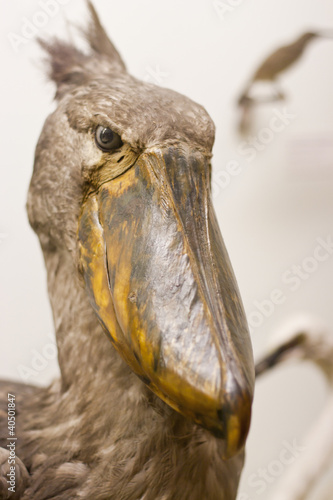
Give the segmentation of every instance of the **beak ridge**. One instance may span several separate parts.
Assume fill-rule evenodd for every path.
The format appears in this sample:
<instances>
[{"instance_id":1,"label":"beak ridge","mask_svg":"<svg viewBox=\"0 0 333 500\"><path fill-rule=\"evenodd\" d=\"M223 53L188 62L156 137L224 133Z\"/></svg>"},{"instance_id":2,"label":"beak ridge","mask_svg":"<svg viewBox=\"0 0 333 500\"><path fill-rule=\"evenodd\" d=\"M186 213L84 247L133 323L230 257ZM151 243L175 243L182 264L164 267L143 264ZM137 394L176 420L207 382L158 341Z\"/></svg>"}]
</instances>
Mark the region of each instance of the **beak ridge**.
<instances>
[{"instance_id":1,"label":"beak ridge","mask_svg":"<svg viewBox=\"0 0 333 500\"><path fill-rule=\"evenodd\" d=\"M225 456L230 457L242 449L249 429L254 380L253 358L247 324L236 282L210 200L210 171L209 158L185 146L173 147L166 150L155 149L141 155L134 166L116 179L102 185L97 193L88 199L81 215L79 234L82 267L92 305L107 331L112 337L115 347L131 367L159 397L176 410L225 440ZM95 257L99 248L99 260Z\"/></svg>"}]
</instances>

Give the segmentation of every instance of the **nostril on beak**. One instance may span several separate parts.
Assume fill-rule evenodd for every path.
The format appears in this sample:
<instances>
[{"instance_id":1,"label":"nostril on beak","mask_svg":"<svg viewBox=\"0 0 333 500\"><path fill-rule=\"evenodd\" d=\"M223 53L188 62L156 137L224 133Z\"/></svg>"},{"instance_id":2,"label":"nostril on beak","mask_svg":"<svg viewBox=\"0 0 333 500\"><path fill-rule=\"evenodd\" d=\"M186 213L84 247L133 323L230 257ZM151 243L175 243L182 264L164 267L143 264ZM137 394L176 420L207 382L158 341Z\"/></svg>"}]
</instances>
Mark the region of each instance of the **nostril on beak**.
<instances>
[{"instance_id":1,"label":"nostril on beak","mask_svg":"<svg viewBox=\"0 0 333 500\"><path fill-rule=\"evenodd\" d=\"M135 292L131 291L128 296L128 300L132 303L136 303L137 297Z\"/></svg>"}]
</instances>

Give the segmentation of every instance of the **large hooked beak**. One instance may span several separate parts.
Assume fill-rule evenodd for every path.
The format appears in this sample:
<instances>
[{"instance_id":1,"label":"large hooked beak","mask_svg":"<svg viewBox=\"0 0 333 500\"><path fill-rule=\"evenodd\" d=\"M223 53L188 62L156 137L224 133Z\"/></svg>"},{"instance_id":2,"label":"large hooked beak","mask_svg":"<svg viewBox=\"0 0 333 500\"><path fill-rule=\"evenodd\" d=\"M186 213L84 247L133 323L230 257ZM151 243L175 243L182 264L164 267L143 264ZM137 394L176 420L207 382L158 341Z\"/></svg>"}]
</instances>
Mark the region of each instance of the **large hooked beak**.
<instances>
[{"instance_id":1,"label":"large hooked beak","mask_svg":"<svg viewBox=\"0 0 333 500\"><path fill-rule=\"evenodd\" d=\"M248 328L235 278L218 226L210 199L209 160L202 153L183 146L163 150L155 148L140 155L134 165L116 178L101 185L96 193L89 196L84 204L79 225L80 261L92 306L117 350L135 373L165 402L186 417L191 419L225 441L225 457L231 457L242 449L249 429L254 381L254 367Z\"/></svg>"}]
</instances>

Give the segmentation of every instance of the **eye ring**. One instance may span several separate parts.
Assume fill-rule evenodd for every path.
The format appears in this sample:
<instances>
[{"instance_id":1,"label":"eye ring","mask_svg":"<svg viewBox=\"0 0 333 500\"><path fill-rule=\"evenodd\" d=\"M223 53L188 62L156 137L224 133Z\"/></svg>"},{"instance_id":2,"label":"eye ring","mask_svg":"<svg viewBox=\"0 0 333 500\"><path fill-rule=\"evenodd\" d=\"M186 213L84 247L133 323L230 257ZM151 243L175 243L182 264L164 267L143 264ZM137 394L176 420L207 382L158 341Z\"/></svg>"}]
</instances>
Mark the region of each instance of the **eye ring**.
<instances>
[{"instance_id":1,"label":"eye ring","mask_svg":"<svg viewBox=\"0 0 333 500\"><path fill-rule=\"evenodd\" d=\"M105 152L109 152L117 149L123 145L120 135L115 132L109 128L100 125L96 128L95 135L95 142L98 148Z\"/></svg>"}]
</instances>

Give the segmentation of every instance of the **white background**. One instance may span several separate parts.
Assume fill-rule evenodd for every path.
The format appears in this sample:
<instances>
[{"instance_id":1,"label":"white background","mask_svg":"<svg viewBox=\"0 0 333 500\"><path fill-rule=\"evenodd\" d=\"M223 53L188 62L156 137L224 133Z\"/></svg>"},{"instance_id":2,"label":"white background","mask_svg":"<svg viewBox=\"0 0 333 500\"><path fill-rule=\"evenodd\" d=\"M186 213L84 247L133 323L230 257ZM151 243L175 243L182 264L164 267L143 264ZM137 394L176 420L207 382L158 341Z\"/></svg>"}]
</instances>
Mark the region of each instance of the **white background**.
<instances>
[{"instance_id":1,"label":"white background","mask_svg":"<svg viewBox=\"0 0 333 500\"><path fill-rule=\"evenodd\" d=\"M258 63L275 48L294 39L308 29L332 28L333 6L331 0L225 0L224 5L234 5L226 13L211 0L129 0L117 1L95 0L95 5L108 32L120 51L132 74L181 92L204 105L217 125L213 164L215 181L231 159L239 161L241 172L215 194L214 200L221 228L238 280L247 314L260 320L255 301L261 302L268 299L273 289L278 288L283 292L284 302L251 330L256 359L263 352L273 331L295 314L304 312L318 316L329 325L333 324L332 294L333 290L333 256L324 262L294 291L281 279L284 273L313 255L317 238L332 235L333 191L333 40L317 40L309 47L302 60L280 79L288 99L283 105L264 106L256 114L255 135L268 125L274 108L286 108L295 118L262 149L251 163L237 151L242 140L237 133L238 112L235 102L247 79ZM21 36L25 17L32 22L41 8L37 0L1 2L1 111L0 256L1 295L0 312L2 346L0 357L0 376L20 380L20 366L31 368L35 352L49 354L50 360L26 381L45 385L56 375L57 367L50 344L53 333L52 319L47 297L43 260L37 239L27 223L25 201L33 163L34 148L46 116L53 108L53 85L46 82L40 63L40 51L32 40L19 44L15 52L8 38L10 32ZM320 375L313 366L299 365L278 370L257 384L247 460L239 496L243 500L266 499L277 487L279 478L272 478L263 494L249 482L249 477L278 459L284 440L302 442L302 435L318 415L325 401L326 387ZM65 18L83 23L86 17L85 3L79 0L62 0L63 5L37 34L66 36ZM306 153L298 145L309 144ZM314 498L327 498L317 492Z\"/></svg>"}]
</instances>

